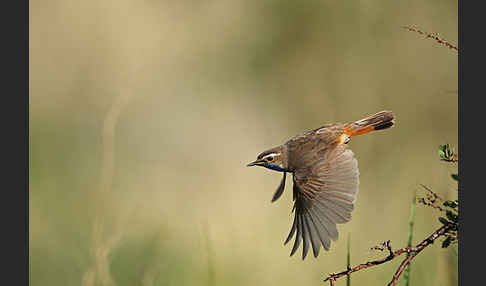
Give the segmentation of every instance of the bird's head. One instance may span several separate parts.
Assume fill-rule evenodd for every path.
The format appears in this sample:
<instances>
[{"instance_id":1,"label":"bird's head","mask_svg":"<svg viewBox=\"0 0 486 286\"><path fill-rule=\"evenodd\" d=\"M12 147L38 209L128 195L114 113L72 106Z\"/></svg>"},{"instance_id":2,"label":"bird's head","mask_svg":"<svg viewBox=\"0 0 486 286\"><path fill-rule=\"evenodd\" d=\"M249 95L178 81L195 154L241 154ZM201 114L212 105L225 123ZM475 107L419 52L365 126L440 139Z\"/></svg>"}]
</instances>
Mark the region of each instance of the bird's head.
<instances>
[{"instance_id":1,"label":"bird's head","mask_svg":"<svg viewBox=\"0 0 486 286\"><path fill-rule=\"evenodd\" d=\"M254 166L262 166L269 169L282 172L289 172L286 169L285 155L282 147L277 147L263 152L257 156L257 160L248 164L247 167Z\"/></svg>"}]
</instances>

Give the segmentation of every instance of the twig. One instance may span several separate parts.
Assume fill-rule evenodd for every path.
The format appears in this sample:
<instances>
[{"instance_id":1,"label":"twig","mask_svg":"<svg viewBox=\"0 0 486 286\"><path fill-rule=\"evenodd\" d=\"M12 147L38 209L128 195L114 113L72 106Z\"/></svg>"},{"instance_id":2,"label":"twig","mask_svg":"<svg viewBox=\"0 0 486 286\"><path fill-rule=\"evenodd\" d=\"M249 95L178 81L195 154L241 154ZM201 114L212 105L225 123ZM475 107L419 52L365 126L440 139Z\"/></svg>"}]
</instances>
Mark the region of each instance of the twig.
<instances>
[{"instance_id":1,"label":"twig","mask_svg":"<svg viewBox=\"0 0 486 286\"><path fill-rule=\"evenodd\" d=\"M323 282L330 281L330 285L334 285L334 281L342 277L358 271L367 268L385 263L404 253L409 254L401 264L395 273L392 280L388 285L389 286L395 285L398 279L402 273L408 263L419 253L425 248L431 244L439 237L445 234L446 231L452 227L451 223L443 226L437 230L415 247L409 247L403 248L393 251L391 247L390 240L383 243L383 247L371 248L374 249L388 249L389 255L382 259L367 262L341 272L329 275Z\"/></svg>"},{"instance_id":2,"label":"twig","mask_svg":"<svg viewBox=\"0 0 486 286\"><path fill-rule=\"evenodd\" d=\"M447 210L445 208L441 207L441 205L437 204L444 201L444 200L429 188L426 186L422 184L420 184L424 189L428 191L427 195L426 193L426 198L417 198L418 202L422 204L436 209L442 212Z\"/></svg>"},{"instance_id":3,"label":"twig","mask_svg":"<svg viewBox=\"0 0 486 286\"><path fill-rule=\"evenodd\" d=\"M454 225L450 224L446 224L448 225L444 225L427 238L414 248L414 251L402 262L397 270L394 275L392 281L387 285L390 286L395 285L404 269L407 264L426 247L431 244L439 237L445 234L447 230L451 228Z\"/></svg>"},{"instance_id":4,"label":"twig","mask_svg":"<svg viewBox=\"0 0 486 286\"><path fill-rule=\"evenodd\" d=\"M458 51L458 47L454 45L446 40L442 39L437 35L422 31L419 29L409 26L404 26L402 27L410 31L416 32L420 34L424 35L428 38L434 39L435 40L439 43L457 51Z\"/></svg>"},{"instance_id":5,"label":"twig","mask_svg":"<svg viewBox=\"0 0 486 286\"><path fill-rule=\"evenodd\" d=\"M409 265L410 261L418 254L415 252L413 252L409 254L402 262L393 276L393 278L391 282L387 285L395 285L403 271L404 271L407 265Z\"/></svg>"}]
</instances>

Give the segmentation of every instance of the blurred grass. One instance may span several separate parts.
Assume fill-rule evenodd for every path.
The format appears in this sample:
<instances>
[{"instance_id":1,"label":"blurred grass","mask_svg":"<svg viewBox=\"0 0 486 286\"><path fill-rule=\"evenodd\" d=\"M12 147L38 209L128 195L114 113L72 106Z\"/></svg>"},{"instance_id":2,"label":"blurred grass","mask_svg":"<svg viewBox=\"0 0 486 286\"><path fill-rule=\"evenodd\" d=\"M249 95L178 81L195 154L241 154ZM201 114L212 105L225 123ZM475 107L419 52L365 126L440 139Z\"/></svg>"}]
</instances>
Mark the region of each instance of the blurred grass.
<instances>
[{"instance_id":1,"label":"blurred grass","mask_svg":"<svg viewBox=\"0 0 486 286\"><path fill-rule=\"evenodd\" d=\"M350 234L348 234L347 247L347 269L349 269L351 268L350 255L350 242L351 238ZM349 286L351 285L351 275L347 275L346 280L346 285Z\"/></svg>"},{"instance_id":2,"label":"blurred grass","mask_svg":"<svg viewBox=\"0 0 486 286\"><path fill-rule=\"evenodd\" d=\"M417 199L415 194L411 202L410 210L409 227L408 240L407 247L412 247L413 239L413 233L415 217L416 201ZM410 286L410 282L411 262L409 262L406 267L404 271L402 280L405 286Z\"/></svg>"},{"instance_id":3,"label":"blurred grass","mask_svg":"<svg viewBox=\"0 0 486 286\"><path fill-rule=\"evenodd\" d=\"M438 44L406 31L400 26L415 24L430 32L437 32L453 42L457 34L457 1L411 1L407 3L384 1L346 3L337 1L157 1L48 1L30 1L30 177L29 236L31 285L80 285L88 270L97 264L92 239L96 217L103 217L103 243L108 273L115 285L273 285L320 284L324 273L340 270L346 262L346 233L356 233L352 242L353 261L368 261L371 257L367 250L378 242L391 238L394 248L407 244L408 200L419 183L427 184L445 198L455 194L455 186L450 182L448 166L437 164L436 146L444 142L457 146L457 96L446 93L457 88L457 56ZM388 131L352 140L349 147L356 153L360 168L360 192L351 223L340 225L340 239L317 259L288 258L290 250L283 242L291 223L291 197L289 188L277 204L270 204L270 198L279 180L276 173L244 167L262 150L278 145L294 135L330 122L355 120L383 109L393 110L398 118L396 127ZM444 262L450 254L436 246L415 259L411 284L453 285L442 273L454 271L458 267ZM113 182L105 199L99 190L103 160L103 123L111 107L121 94L131 94L130 102L119 114L113 136ZM361 285L386 284L397 265L390 263L376 270L357 273ZM415 235L421 238L437 227L436 214L427 208L416 208Z\"/></svg>"}]
</instances>

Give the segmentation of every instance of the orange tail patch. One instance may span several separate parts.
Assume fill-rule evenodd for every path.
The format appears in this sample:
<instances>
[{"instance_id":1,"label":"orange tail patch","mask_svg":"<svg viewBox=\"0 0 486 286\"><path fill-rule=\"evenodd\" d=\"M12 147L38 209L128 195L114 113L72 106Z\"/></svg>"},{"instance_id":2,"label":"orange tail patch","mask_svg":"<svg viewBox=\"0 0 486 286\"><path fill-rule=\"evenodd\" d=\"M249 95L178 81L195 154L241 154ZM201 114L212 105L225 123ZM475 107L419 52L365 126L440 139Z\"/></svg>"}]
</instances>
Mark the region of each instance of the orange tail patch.
<instances>
[{"instance_id":1,"label":"orange tail patch","mask_svg":"<svg viewBox=\"0 0 486 286\"><path fill-rule=\"evenodd\" d=\"M389 128L394 126L394 121L395 117L392 111L382 111L375 114L360 120L353 123L346 124L344 128L344 133L350 137L365 134L376 130L380 130Z\"/></svg>"},{"instance_id":2,"label":"orange tail patch","mask_svg":"<svg viewBox=\"0 0 486 286\"><path fill-rule=\"evenodd\" d=\"M371 132L375 130L374 126L371 125L365 126L361 128L354 128L349 125L348 125L344 127L344 133L349 136L351 137L360 135L365 134Z\"/></svg>"}]
</instances>

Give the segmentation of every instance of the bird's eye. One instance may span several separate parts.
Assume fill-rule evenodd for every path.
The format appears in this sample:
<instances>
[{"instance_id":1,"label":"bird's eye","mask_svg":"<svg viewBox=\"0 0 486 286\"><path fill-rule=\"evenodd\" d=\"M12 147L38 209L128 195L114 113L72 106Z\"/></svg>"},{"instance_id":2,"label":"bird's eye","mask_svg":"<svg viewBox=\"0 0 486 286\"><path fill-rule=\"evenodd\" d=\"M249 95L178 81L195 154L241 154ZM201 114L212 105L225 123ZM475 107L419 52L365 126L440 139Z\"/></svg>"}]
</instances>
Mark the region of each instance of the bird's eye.
<instances>
[{"instance_id":1,"label":"bird's eye","mask_svg":"<svg viewBox=\"0 0 486 286\"><path fill-rule=\"evenodd\" d=\"M272 156L268 156L270 157L267 157L267 161L273 161L273 157Z\"/></svg>"}]
</instances>

